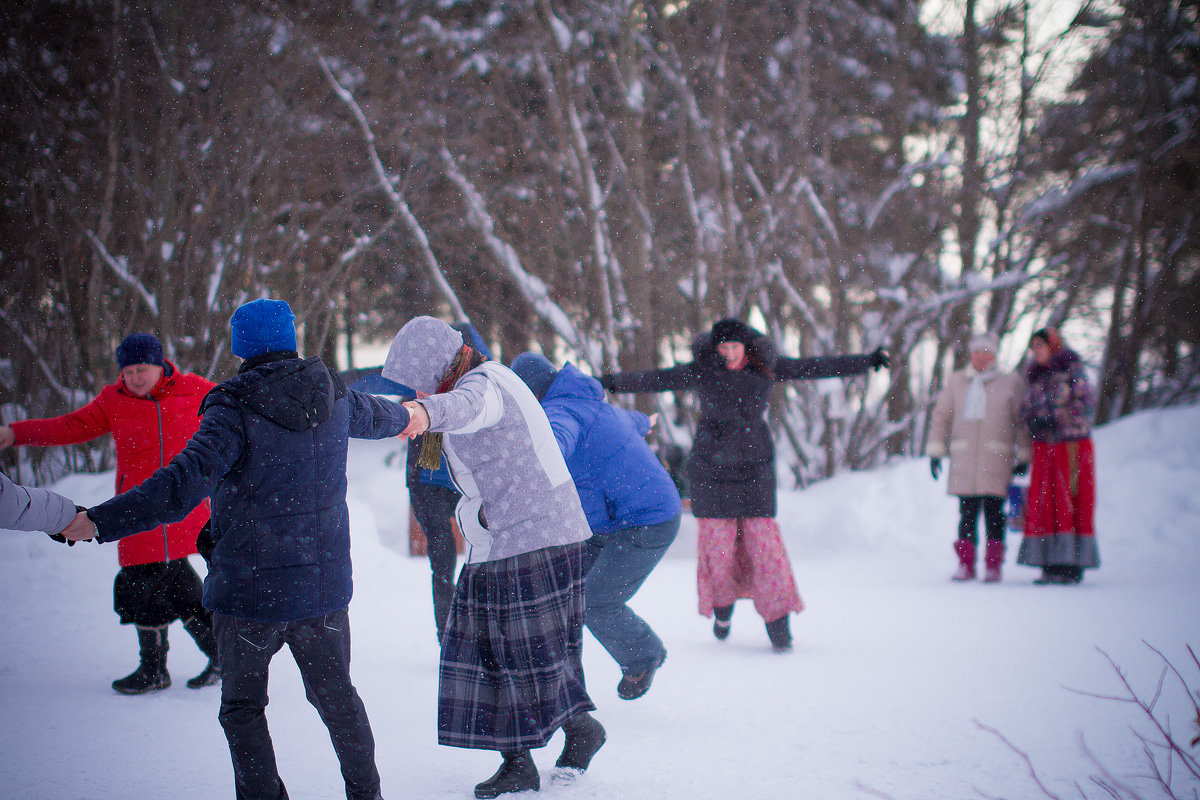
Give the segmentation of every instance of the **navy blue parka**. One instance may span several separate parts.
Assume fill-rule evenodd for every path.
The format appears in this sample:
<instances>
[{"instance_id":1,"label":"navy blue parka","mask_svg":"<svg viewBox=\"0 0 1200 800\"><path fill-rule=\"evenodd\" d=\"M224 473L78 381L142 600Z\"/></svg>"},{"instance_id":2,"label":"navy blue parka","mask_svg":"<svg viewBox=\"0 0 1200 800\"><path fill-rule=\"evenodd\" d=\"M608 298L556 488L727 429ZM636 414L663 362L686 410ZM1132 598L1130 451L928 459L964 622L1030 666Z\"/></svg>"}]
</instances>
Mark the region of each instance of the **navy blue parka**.
<instances>
[{"instance_id":1,"label":"navy blue parka","mask_svg":"<svg viewBox=\"0 0 1200 800\"><path fill-rule=\"evenodd\" d=\"M316 617L346 607L352 594L348 509L345 502L348 437L378 439L399 434L408 423L408 412L398 404L349 389L319 358L299 359L294 352L274 353L246 360L236 376L212 389L201 406L202 423L183 451L139 486L87 511L103 543L182 517L211 495L213 551L202 595L205 607L225 615L266 622L286 622Z\"/></svg>"}]
</instances>

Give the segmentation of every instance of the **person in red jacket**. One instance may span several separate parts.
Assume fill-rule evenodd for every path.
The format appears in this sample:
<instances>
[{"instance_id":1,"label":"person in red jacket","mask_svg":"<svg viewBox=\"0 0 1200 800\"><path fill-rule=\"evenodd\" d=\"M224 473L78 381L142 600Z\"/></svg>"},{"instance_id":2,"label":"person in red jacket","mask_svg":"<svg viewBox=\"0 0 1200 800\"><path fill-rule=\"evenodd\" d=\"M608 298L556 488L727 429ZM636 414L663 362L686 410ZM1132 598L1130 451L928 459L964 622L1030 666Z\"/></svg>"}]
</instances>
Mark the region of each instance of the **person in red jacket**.
<instances>
[{"instance_id":1,"label":"person in red jacket","mask_svg":"<svg viewBox=\"0 0 1200 800\"><path fill-rule=\"evenodd\" d=\"M27 420L0 427L0 450L13 445L42 446L78 444L111 432L116 449L116 494L137 486L181 451L200 425L199 408L204 397L216 384L194 374L181 371L164 358L161 342L151 334L137 332L125 338L115 351L120 373L118 381L105 387L91 402L71 413L52 418ZM168 625L178 618L209 661L203 672L186 682L191 689L218 683L220 674L211 616L201 603L201 580L186 558L196 552L197 535L210 518L207 500L178 523L167 524L120 540L118 551L120 569L114 581L114 608L123 623L137 627L141 663L133 673L112 683L114 690L124 694L138 694L167 688L172 683L166 665Z\"/></svg>"}]
</instances>

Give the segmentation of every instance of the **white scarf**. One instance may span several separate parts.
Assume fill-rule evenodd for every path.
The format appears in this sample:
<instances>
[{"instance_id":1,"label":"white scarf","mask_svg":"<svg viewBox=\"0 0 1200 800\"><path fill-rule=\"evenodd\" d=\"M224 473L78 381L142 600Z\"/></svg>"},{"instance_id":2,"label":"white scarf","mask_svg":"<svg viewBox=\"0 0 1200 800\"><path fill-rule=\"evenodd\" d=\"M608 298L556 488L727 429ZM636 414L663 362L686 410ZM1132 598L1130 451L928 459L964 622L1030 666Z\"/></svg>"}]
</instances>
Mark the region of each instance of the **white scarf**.
<instances>
[{"instance_id":1,"label":"white scarf","mask_svg":"<svg viewBox=\"0 0 1200 800\"><path fill-rule=\"evenodd\" d=\"M970 379L964 400L963 419L967 421L978 421L984 419L986 408L986 385L999 374L995 367L982 372L977 372L973 367L969 367L967 371Z\"/></svg>"}]
</instances>

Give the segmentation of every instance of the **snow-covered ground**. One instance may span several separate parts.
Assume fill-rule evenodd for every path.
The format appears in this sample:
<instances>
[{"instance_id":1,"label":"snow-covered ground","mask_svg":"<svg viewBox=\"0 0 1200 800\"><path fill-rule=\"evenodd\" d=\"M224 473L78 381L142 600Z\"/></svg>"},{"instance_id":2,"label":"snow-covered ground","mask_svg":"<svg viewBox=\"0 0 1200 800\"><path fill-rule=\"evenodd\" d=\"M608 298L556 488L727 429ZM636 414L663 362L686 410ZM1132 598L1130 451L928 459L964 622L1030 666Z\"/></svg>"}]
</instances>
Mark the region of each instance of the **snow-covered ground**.
<instances>
[{"instance_id":1,"label":"snow-covered ground","mask_svg":"<svg viewBox=\"0 0 1200 800\"><path fill-rule=\"evenodd\" d=\"M1051 789L1068 797L1098 771L1083 746L1116 777L1146 773L1144 757L1131 729L1148 729L1133 706L1095 697L1121 692L1106 652L1148 697L1163 666L1147 642L1197 679L1184 644L1200 644L1200 406L1142 414L1098 431L1100 568L1077 587L1033 587L1034 570L1013 564L1019 537L1012 537L1003 584L951 584L956 503L929 477L924 459L839 477L801 492L781 491L779 516L807 610L793 620L795 652L776 656L749 602L738 604L730 640L718 643L694 607L695 522L686 517L679 541L633 602L664 638L670 655L647 696L631 703L616 699L617 667L589 636L584 659L589 686L610 739L586 775L569 787L543 781L546 798L896 798L902 800L1041 797L1020 757L983 725L997 731L1030 756ZM173 688L145 697L118 696L108 686L136 665L135 634L117 625L110 603L117 548L84 545L69 550L39 534L0 533L0 797L10 800L205 800L232 796L231 768L217 715L219 689L189 690L183 684L204 662L178 623L171 628ZM499 762L492 753L438 747L435 732L436 662L427 561L407 556L403 450L393 442L355 442L350 472L356 591L351 611L355 648L353 674L373 722L386 798L466 798ZM283 653L273 663L268 714L282 772L294 800L344 796L327 734L305 699L292 659ZM1192 705L1169 680L1158 709L1183 739L1195 736ZM79 476L60 481L56 489L87 505L108 497L112 476ZM547 778L562 741L557 739L535 758Z\"/></svg>"}]
</instances>

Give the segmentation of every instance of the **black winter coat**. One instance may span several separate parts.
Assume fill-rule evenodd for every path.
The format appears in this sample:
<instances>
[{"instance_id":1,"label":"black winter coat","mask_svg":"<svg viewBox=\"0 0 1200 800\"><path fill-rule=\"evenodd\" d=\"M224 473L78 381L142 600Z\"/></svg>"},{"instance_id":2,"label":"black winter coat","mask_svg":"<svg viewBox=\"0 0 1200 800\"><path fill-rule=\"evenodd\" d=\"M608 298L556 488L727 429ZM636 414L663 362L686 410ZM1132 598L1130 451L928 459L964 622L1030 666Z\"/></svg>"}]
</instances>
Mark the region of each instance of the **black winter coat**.
<instances>
[{"instance_id":1,"label":"black winter coat","mask_svg":"<svg viewBox=\"0 0 1200 800\"><path fill-rule=\"evenodd\" d=\"M749 364L741 370L729 370L714 344L712 331L695 336L692 345L694 361L665 369L603 375L601 383L612 392L623 393L694 390L700 402L700 418L687 466L693 515L699 518L738 518L775 517L776 509L776 483L773 443L765 415L770 390L777 381L853 376L865 373L873 366L871 354L797 359L777 355L773 344L765 335L740 323Z\"/></svg>"},{"instance_id":2,"label":"black winter coat","mask_svg":"<svg viewBox=\"0 0 1200 800\"><path fill-rule=\"evenodd\" d=\"M398 404L346 388L318 357L302 360L291 354L274 353L245 361L239 374L212 390L203 402L200 428L182 451L141 485L88 511L98 528L98 541L107 542L183 516L206 497L211 496L213 552L203 593L204 607L230 616L266 622L297 621L344 609L352 595L349 526L345 499L348 437L377 439L398 434L408 423L408 412Z\"/></svg>"}]
</instances>

